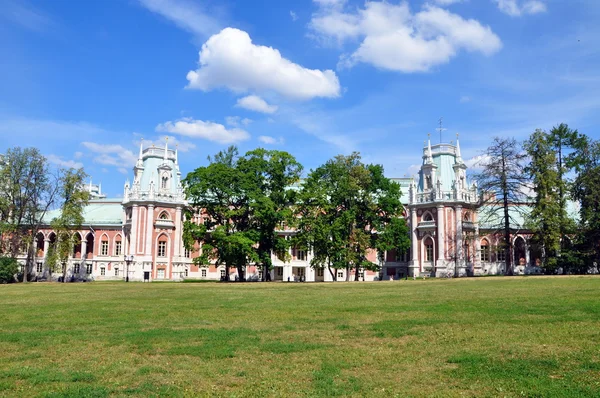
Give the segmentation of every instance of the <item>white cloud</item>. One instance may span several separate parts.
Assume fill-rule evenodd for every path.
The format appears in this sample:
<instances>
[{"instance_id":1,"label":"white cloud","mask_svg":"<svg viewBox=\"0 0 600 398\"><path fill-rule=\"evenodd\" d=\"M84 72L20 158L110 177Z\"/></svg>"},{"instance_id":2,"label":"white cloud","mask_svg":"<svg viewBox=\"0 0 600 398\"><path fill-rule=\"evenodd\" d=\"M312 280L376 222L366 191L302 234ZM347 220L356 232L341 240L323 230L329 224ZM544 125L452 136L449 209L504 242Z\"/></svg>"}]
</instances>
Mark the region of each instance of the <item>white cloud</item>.
<instances>
[{"instance_id":1,"label":"white cloud","mask_svg":"<svg viewBox=\"0 0 600 398\"><path fill-rule=\"evenodd\" d=\"M83 157L83 153L79 151L75 152L74 155L75 159L81 159L79 158Z\"/></svg>"},{"instance_id":2,"label":"white cloud","mask_svg":"<svg viewBox=\"0 0 600 398\"><path fill-rule=\"evenodd\" d=\"M156 132L166 132L194 138L199 138L224 144L234 143L243 141L249 139L250 135L244 130L237 128L227 129L224 125L208 121L196 120L189 118L183 118L174 122L170 121L157 125Z\"/></svg>"},{"instance_id":3,"label":"white cloud","mask_svg":"<svg viewBox=\"0 0 600 398\"><path fill-rule=\"evenodd\" d=\"M489 155L481 154L483 155L478 155L471 158L465 160L464 162L465 164L471 172L480 172L482 171L484 166L490 161L490 159Z\"/></svg>"},{"instance_id":4,"label":"white cloud","mask_svg":"<svg viewBox=\"0 0 600 398\"><path fill-rule=\"evenodd\" d=\"M541 13L547 11L547 6L543 1L539 0L528 0L524 1L516 0L493 0L497 5L500 11L510 16L517 17L529 14L534 14Z\"/></svg>"},{"instance_id":5,"label":"white cloud","mask_svg":"<svg viewBox=\"0 0 600 398\"><path fill-rule=\"evenodd\" d=\"M216 19L209 15L208 10L201 8L198 3L194 3L189 0L139 0L140 4L149 10L173 22L179 27L196 35L206 37L220 29L220 24Z\"/></svg>"},{"instance_id":6,"label":"white cloud","mask_svg":"<svg viewBox=\"0 0 600 398\"><path fill-rule=\"evenodd\" d=\"M57 29L57 25L52 18L40 9L35 7L24 0L5 0L0 3L0 20L4 19L21 26L32 31L41 32L45 32Z\"/></svg>"},{"instance_id":7,"label":"white cloud","mask_svg":"<svg viewBox=\"0 0 600 398\"><path fill-rule=\"evenodd\" d=\"M446 6L454 4L463 2L465 0L434 0L434 4L435 3L442 6Z\"/></svg>"},{"instance_id":8,"label":"white cloud","mask_svg":"<svg viewBox=\"0 0 600 398\"><path fill-rule=\"evenodd\" d=\"M238 98L236 106L250 110L267 114L272 114L277 111L278 107L274 105L270 105L264 100L260 97L256 95L250 95L239 99Z\"/></svg>"},{"instance_id":9,"label":"white cloud","mask_svg":"<svg viewBox=\"0 0 600 398\"><path fill-rule=\"evenodd\" d=\"M253 120L246 118L242 119L238 116L227 116L225 119L226 124L233 127L239 127L240 124L247 126L253 122Z\"/></svg>"},{"instance_id":10,"label":"white cloud","mask_svg":"<svg viewBox=\"0 0 600 398\"><path fill-rule=\"evenodd\" d=\"M269 145L282 144L285 142L283 138L282 137L276 138L269 136L260 136L259 139L262 143Z\"/></svg>"},{"instance_id":11,"label":"white cloud","mask_svg":"<svg viewBox=\"0 0 600 398\"><path fill-rule=\"evenodd\" d=\"M211 37L203 45L199 55L199 68L187 73L188 88L209 91L216 88L224 87L238 93L251 91L260 92L273 92L292 99L308 100L317 97L327 97L332 98L340 96L340 87L338 78L333 70L325 70L307 69L282 57L279 51L271 47L261 46L253 44L250 37L246 32L232 28L226 28L219 33Z\"/></svg>"},{"instance_id":12,"label":"white cloud","mask_svg":"<svg viewBox=\"0 0 600 398\"><path fill-rule=\"evenodd\" d=\"M340 8L325 7L320 9L312 18L309 27L320 39L335 39L340 43L350 40L362 40L359 46L353 53L343 55L340 60L340 66L350 67L358 63L366 63L384 69L408 73L415 72L425 72L438 65L447 63L461 51L478 52L488 56L498 52L502 46L500 39L490 28L473 19L465 19L458 15L436 6L427 5L420 11L413 14L410 9L408 3L404 2L396 5L380 1L365 2L365 7L352 12L345 12Z\"/></svg>"},{"instance_id":13,"label":"white cloud","mask_svg":"<svg viewBox=\"0 0 600 398\"><path fill-rule=\"evenodd\" d=\"M290 15L293 21L296 21L298 19L297 15L294 11L290 11Z\"/></svg>"},{"instance_id":14,"label":"white cloud","mask_svg":"<svg viewBox=\"0 0 600 398\"><path fill-rule=\"evenodd\" d=\"M174 136L170 135L164 135L157 139L153 140L146 140L135 142L139 146L140 142L143 142L143 147L148 147L152 145L159 147L163 147L168 140L168 146L170 149L177 148L178 152L188 152L196 148L196 146L194 143L187 141L183 141Z\"/></svg>"},{"instance_id":15,"label":"white cloud","mask_svg":"<svg viewBox=\"0 0 600 398\"><path fill-rule=\"evenodd\" d=\"M464 95L460 97L459 102L462 103L467 103L472 101L471 97Z\"/></svg>"},{"instance_id":16,"label":"white cloud","mask_svg":"<svg viewBox=\"0 0 600 398\"><path fill-rule=\"evenodd\" d=\"M52 154L50 154L46 156L47 160L52 163L62 167L78 169L83 167L83 164L80 162L76 162L72 160L64 160L60 157L56 155Z\"/></svg>"},{"instance_id":17,"label":"white cloud","mask_svg":"<svg viewBox=\"0 0 600 398\"><path fill-rule=\"evenodd\" d=\"M116 144L103 144L92 142L82 142L83 146L97 155L94 158L94 162L104 165L114 166L119 168L119 170L123 169L123 166L127 166L131 167L135 164L137 157L132 151L127 149L120 145Z\"/></svg>"}]
</instances>

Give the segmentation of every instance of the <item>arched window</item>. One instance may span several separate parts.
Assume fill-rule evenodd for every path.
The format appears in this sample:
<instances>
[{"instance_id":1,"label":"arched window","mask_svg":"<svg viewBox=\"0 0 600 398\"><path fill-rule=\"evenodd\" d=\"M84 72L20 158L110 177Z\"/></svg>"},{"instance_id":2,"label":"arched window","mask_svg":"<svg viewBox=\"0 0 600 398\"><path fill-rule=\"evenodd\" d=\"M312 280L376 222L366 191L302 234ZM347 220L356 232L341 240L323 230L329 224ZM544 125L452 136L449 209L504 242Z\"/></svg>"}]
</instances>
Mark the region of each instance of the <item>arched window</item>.
<instances>
[{"instance_id":1,"label":"arched window","mask_svg":"<svg viewBox=\"0 0 600 398\"><path fill-rule=\"evenodd\" d=\"M122 239L120 234L119 234L115 237L114 248L114 255L117 256L121 256L123 252L122 251Z\"/></svg>"},{"instance_id":2,"label":"arched window","mask_svg":"<svg viewBox=\"0 0 600 398\"><path fill-rule=\"evenodd\" d=\"M432 217L431 213L427 212L423 215L423 221L433 221L433 217Z\"/></svg>"},{"instance_id":3,"label":"arched window","mask_svg":"<svg viewBox=\"0 0 600 398\"><path fill-rule=\"evenodd\" d=\"M517 265L526 265L526 247L525 240L520 236L515 239L513 246L514 248L514 264Z\"/></svg>"},{"instance_id":4,"label":"arched window","mask_svg":"<svg viewBox=\"0 0 600 398\"><path fill-rule=\"evenodd\" d=\"M429 236L425 241L424 243L425 247L425 262L433 262L434 260L434 250L433 241Z\"/></svg>"},{"instance_id":5,"label":"arched window","mask_svg":"<svg viewBox=\"0 0 600 398\"><path fill-rule=\"evenodd\" d=\"M167 237L163 235L159 239L157 247L157 256L160 257L167 257Z\"/></svg>"},{"instance_id":6,"label":"arched window","mask_svg":"<svg viewBox=\"0 0 600 398\"><path fill-rule=\"evenodd\" d=\"M487 239L483 239L481 242L481 245L480 258L482 262L489 262L490 260L490 250L489 243Z\"/></svg>"},{"instance_id":7,"label":"arched window","mask_svg":"<svg viewBox=\"0 0 600 398\"><path fill-rule=\"evenodd\" d=\"M168 212L164 211L160 214L159 219L162 220L168 220L169 218Z\"/></svg>"},{"instance_id":8,"label":"arched window","mask_svg":"<svg viewBox=\"0 0 600 398\"><path fill-rule=\"evenodd\" d=\"M168 176L164 175L163 176L161 180L161 189L167 189L168 187Z\"/></svg>"},{"instance_id":9,"label":"arched window","mask_svg":"<svg viewBox=\"0 0 600 398\"><path fill-rule=\"evenodd\" d=\"M466 212L463 218L464 221L469 222L471 219L471 214L468 212Z\"/></svg>"}]
</instances>

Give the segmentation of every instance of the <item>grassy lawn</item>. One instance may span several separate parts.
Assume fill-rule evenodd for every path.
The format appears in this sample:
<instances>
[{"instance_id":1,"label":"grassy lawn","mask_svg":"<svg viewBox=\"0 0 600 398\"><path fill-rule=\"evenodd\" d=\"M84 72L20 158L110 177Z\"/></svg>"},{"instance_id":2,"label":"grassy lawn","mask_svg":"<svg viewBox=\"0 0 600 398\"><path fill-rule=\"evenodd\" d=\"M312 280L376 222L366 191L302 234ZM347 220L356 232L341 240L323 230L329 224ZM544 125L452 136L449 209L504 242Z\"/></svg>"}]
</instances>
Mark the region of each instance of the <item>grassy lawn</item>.
<instances>
[{"instance_id":1,"label":"grassy lawn","mask_svg":"<svg viewBox=\"0 0 600 398\"><path fill-rule=\"evenodd\" d=\"M407 396L600 396L600 277L531 277L323 284L213 284L139 283L39 284L0 286L0 396L102 397L107 396Z\"/></svg>"}]
</instances>

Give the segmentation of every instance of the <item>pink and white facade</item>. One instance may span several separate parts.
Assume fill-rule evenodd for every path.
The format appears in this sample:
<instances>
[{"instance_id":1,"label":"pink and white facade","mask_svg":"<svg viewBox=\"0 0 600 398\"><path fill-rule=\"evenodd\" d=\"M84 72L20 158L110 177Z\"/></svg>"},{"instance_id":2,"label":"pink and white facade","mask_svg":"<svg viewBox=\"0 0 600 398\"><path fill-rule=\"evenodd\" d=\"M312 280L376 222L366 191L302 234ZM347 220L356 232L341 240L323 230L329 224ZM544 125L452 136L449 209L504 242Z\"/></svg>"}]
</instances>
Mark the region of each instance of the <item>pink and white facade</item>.
<instances>
[{"instance_id":1,"label":"pink and white facade","mask_svg":"<svg viewBox=\"0 0 600 398\"><path fill-rule=\"evenodd\" d=\"M199 267L193 264L192 258L198 255L198 250L190 252L184 249L182 235L184 212L187 204L181 183L181 177L176 150L168 149L166 144L164 148L154 147L140 148L132 183L125 182L123 200L98 198L91 200L85 211L85 222L80 233L81 244L75 246L67 264L68 276L106 280L128 278L135 281L180 280L187 278L218 280L228 276L232 281L238 271L221 266ZM423 161L418 178L395 179L402 187L405 216L410 229L411 249L405 253L387 252L379 273L368 271L359 273L360 280L397 279L406 276L480 275L502 273L504 266L498 237L488 229L479 228L480 203L477 185L468 182L465 163L462 159L458 139L456 144L426 145L423 151ZM346 270L335 270L335 277L327 270L316 270L310 267L311 253L302 250L290 249L291 261L285 263L273 257L272 280L288 281L321 281L346 280ZM38 234L35 273L40 277L50 277L45 261L50 246L55 238L54 232L47 228ZM515 234L515 264L521 265L515 271L525 272L528 265L536 265L527 243L530 236ZM258 268L250 265L246 271L247 280L260 280L262 276ZM378 263L377 252L369 253L369 260ZM294 230L279 231L283 235L292 235ZM134 257L128 265L124 258L125 255ZM198 215L195 221L201 222L202 215ZM55 216L50 213L46 219L50 220ZM348 278L354 279L353 272Z\"/></svg>"}]
</instances>

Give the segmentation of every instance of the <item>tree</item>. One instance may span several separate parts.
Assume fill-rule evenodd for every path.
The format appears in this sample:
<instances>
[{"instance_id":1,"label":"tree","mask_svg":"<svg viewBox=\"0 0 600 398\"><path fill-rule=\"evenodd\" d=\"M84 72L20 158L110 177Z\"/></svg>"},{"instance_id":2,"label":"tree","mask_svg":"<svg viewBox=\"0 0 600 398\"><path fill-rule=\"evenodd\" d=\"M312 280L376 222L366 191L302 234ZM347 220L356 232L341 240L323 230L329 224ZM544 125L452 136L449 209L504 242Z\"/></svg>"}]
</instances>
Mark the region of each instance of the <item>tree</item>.
<instances>
[{"instance_id":1,"label":"tree","mask_svg":"<svg viewBox=\"0 0 600 398\"><path fill-rule=\"evenodd\" d=\"M200 167L188 175L184 181L187 196L191 206L187 213L187 220L184 226L184 244L191 249L196 242L202 242L202 254L193 260L200 265L217 264L225 264L227 268L236 266L240 280L244 280L245 268L249 263L259 264L264 268L263 278L271 266L271 252L285 260L289 243L275 233L276 228L291 217L290 205L294 194L286 189L298 180L302 167L291 155L285 152L260 149L249 152L243 157L239 158L237 148L230 147L224 152L220 152L208 161L212 162L207 167ZM191 222L193 214L205 213L205 222L201 226Z\"/></svg>"},{"instance_id":2,"label":"tree","mask_svg":"<svg viewBox=\"0 0 600 398\"><path fill-rule=\"evenodd\" d=\"M298 239L313 250L312 267L319 268L327 267L334 280L338 279L333 269L345 268L347 281L352 268L355 272L354 280L358 280L359 270L364 269L378 269L378 265L367 260L367 253L371 250L377 250L381 261L386 250L397 249L404 252L410 245L407 226L402 216L403 207L400 201L401 194L399 185L385 177L383 167L379 165L364 165L358 152L348 156L338 156L310 173L302 188L298 210Z\"/></svg>"},{"instance_id":3,"label":"tree","mask_svg":"<svg viewBox=\"0 0 600 398\"><path fill-rule=\"evenodd\" d=\"M588 269L592 267L594 262L600 261L600 142L591 140L585 135L579 136L574 144L575 151L570 159L570 163L574 168L577 174L574 180L571 193L574 200L578 201L580 205L579 236L581 261Z\"/></svg>"},{"instance_id":4,"label":"tree","mask_svg":"<svg viewBox=\"0 0 600 398\"><path fill-rule=\"evenodd\" d=\"M74 232L80 229L84 219L83 213L84 207L88 204L90 195L83 187L86 179L87 175L82 168L76 169L71 168L66 170L61 170L59 198L61 200L60 215L51 221L51 225L56 234L57 238L56 242L51 254L47 258L47 265L49 269L55 268L60 264L63 277L63 282L66 282L67 264L68 257L72 254L74 246L80 243L80 236Z\"/></svg>"},{"instance_id":5,"label":"tree","mask_svg":"<svg viewBox=\"0 0 600 398\"><path fill-rule=\"evenodd\" d=\"M52 174L47 161L36 148L17 148L8 149L3 159L3 164L0 168L0 228L0 241L6 244L2 250L11 257L15 257L25 250L27 257L23 274L23 282L27 282L29 272L32 268L35 254L35 237L39 230L47 211L54 205L60 186L58 175Z\"/></svg>"},{"instance_id":6,"label":"tree","mask_svg":"<svg viewBox=\"0 0 600 398\"><path fill-rule=\"evenodd\" d=\"M560 209L559 216L560 234L561 246L567 242L566 235L574 232L574 223L568 216L566 210L567 198L569 195L569 182L565 176L574 168L573 159L574 155L572 151L577 142L580 140L580 135L577 130L570 129L567 124L562 123L552 128L549 134L549 140L556 154L557 183L558 191L558 197ZM572 153L567 153L570 149Z\"/></svg>"},{"instance_id":7,"label":"tree","mask_svg":"<svg viewBox=\"0 0 600 398\"><path fill-rule=\"evenodd\" d=\"M15 279L15 275L18 271L18 263L15 258L11 257L0 256L0 284L12 283Z\"/></svg>"},{"instance_id":8,"label":"tree","mask_svg":"<svg viewBox=\"0 0 600 398\"><path fill-rule=\"evenodd\" d=\"M262 270L262 281L266 280L266 276L272 267L271 254L275 254L282 261L288 260L291 241L285 239L283 235L277 233L276 229L292 222L292 206L295 200L295 190L289 189L293 184L298 182L303 168L292 155L283 151L267 150L260 148L249 152L238 161L239 168L252 182L253 189L249 194L252 210L252 224L259 234L259 238L257 252Z\"/></svg>"},{"instance_id":9,"label":"tree","mask_svg":"<svg viewBox=\"0 0 600 398\"><path fill-rule=\"evenodd\" d=\"M524 162L527 155L523 153L514 138L502 138L496 137L491 145L484 153L485 160L482 164L482 170L475 177L483 194L482 211L480 220L487 225L495 225L503 235L506 261L506 274L513 275L513 267L511 234L513 230L511 225L519 224L511 210L524 213L525 209L521 206L511 206L515 204L523 204L527 201L528 179L524 171Z\"/></svg>"},{"instance_id":10,"label":"tree","mask_svg":"<svg viewBox=\"0 0 600 398\"><path fill-rule=\"evenodd\" d=\"M530 159L530 163L525 169L531 179L535 195L531 211L528 217L528 224L533 234L532 241L539 244L542 249L542 265L549 274L557 268L557 257L560 247L562 224L566 218L563 214L565 210L560 195L564 188L560 175L556 152L554 150L551 136L538 128L525 143L525 149Z\"/></svg>"}]
</instances>

